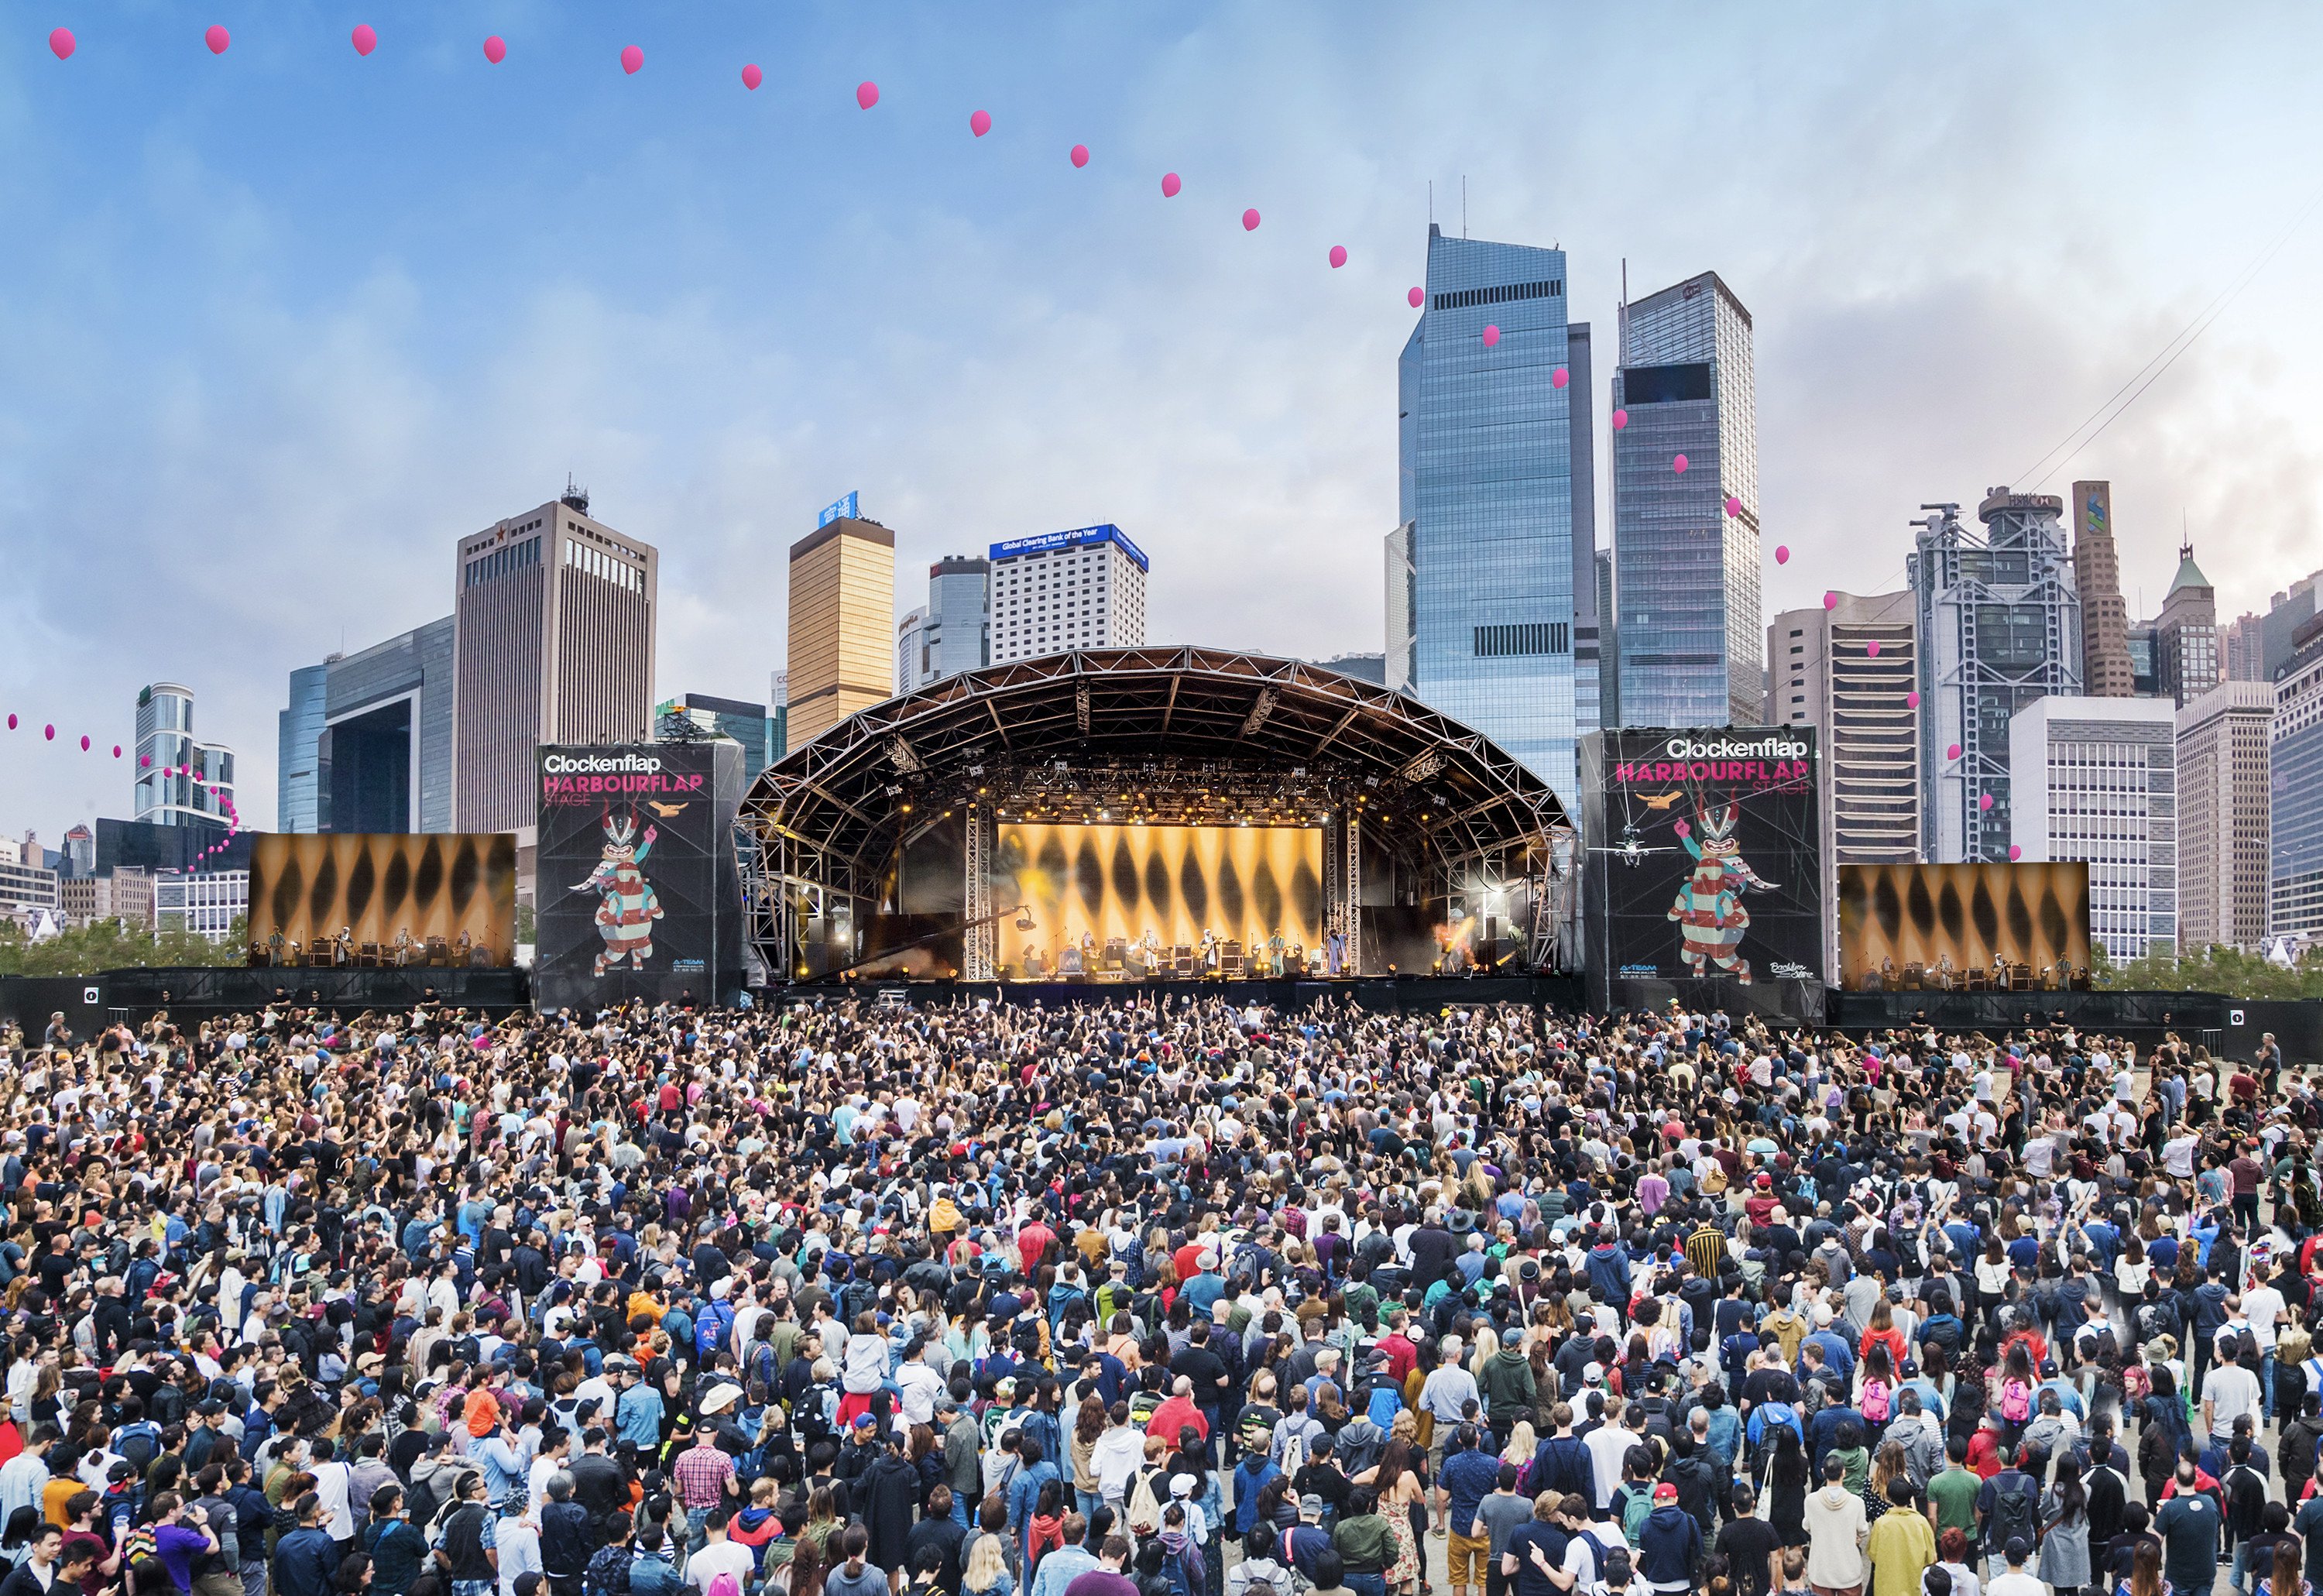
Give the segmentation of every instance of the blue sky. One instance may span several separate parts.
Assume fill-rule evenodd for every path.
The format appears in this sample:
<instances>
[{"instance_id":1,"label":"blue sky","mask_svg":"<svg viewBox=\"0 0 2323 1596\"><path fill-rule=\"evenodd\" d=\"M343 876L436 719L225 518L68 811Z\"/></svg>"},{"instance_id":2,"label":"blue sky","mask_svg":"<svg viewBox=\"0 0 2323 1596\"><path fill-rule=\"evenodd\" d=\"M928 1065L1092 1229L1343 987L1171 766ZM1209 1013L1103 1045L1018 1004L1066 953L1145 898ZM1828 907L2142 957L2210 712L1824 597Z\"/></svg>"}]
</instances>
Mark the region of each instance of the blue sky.
<instances>
[{"instance_id":1,"label":"blue sky","mask_svg":"<svg viewBox=\"0 0 2323 1596\"><path fill-rule=\"evenodd\" d=\"M1 707L60 729L55 748L0 741L0 830L41 831L128 809L128 770L67 745L128 741L136 687L166 677L196 688L201 731L238 748L246 817L271 821L275 722L287 670L447 612L454 538L583 480L604 518L664 553L658 689L759 696L783 656L784 549L843 491L898 531L905 605L928 559L1007 537L1110 518L1152 555L1152 636L1318 656L1381 645L1380 540L1395 518L1394 358L1410 326L1432 180L1437 220L1474 234L1566 248L1574 312L1610 335L1622 259L1638 292L1714 267L1755 313L1764 527L1797 556L1768 574L1768 610L1897 584L1915 506L2015 481L2231 280L2315 191L2317 11L2143 5L839 5L21 0L0 17L0 548ZM2110 477L2131 607L2158 608L2183 515L2229 615L2323 562L2317 526L2319 221L2310 224L2142 403L2053 478ZM46 48L60 23L79 39L69 62ZM363 21L381 40L366 60L347 41Z\"/></svg>"}]
</instances>

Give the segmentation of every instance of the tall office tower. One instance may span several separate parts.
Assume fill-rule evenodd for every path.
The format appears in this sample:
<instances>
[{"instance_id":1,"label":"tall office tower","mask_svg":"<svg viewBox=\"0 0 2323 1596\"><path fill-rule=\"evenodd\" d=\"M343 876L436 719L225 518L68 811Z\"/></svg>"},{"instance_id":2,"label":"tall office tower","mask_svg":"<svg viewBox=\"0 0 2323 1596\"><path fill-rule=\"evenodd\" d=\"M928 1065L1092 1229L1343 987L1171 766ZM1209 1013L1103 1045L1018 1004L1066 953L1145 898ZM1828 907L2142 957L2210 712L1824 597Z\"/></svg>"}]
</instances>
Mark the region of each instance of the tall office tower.
<instances>
[{"instance_id":1,"label":"tall office tower","mask_svg":"<svg viewBox=\"0 0 2323 1596\"><path fill-rule=\"evenodd\" d=\"M2223 628L2221 645L2222 679L2227 681L2268 682L2263 662L2263 618L2247 611Z\"/></svg>"},{"instance_id":2,"label":"tall office tower","mask_svg":"<svg viewBox=\"0 0 2323 1596\"><path fill-rule=\"evenodd\" d=\"M1616 598L1619 605L1618 692L1622 723L1632 726L1712 726L1751 723L1761 707L1763 674L1753 337L1750 315L1713 271L1624 305L1612 402L1627 421L1613 436L1612 509Z\"/></svg>"},{"instance_id":3,"label":"tall office tower","mask_svg":"<svg viewBox=\"0 0 2323 1596\"><path fill-rule=\"evenodd\" d=\"M895 692L899 694L910 693L933 678L927 655L926 637L929 613L927 607L922 606L912 610L896 622Z\"/></svg>"},{"instance_id":4,"label":"tall office tower","mask_svg":"<svg viewBox=\"0 0 2323 1596\"><path fill-rule=\"evenodd\" d=\"M289 672L288 705L278 713L278 811L275 829L283 833L313 834L318 828L318 804L316 762L317 744L326 724L326 708L329 664L296 668Z\"/></svg>"},{"instance_id":5,"label":"tall office tower","mask_svg":"<svg viewBox=\"0 0 2323 1596\"><path fill-rule=\"evenodd\" d=\"M1412 527L1407 522L1387 535L1385 542L1385 683L1400 691L1409 691L1412 680L1414 643L1413 611L1414 590L1410 553Z\"/></svg>"},{"instance_id":6,"label":"tall office tower","mask_svg":"<svg viewBox=\"0 0 2323 1596\"><path fill-rule=\"evenodd\" d=\"M2074 565L2083 617L2083 679L2088 697L2128 697L2134 693L2132 667L2126 643L2127 615L2119 583L2118 563L2110 515L2109 482L2086 480L2071 483Z\"/></svg>"},{"instance_id":7,"label":"tall office tower","mask_svg":"<svg viewBox=\"0 0 2323 1596\"><path fill-rule=\"evenodd\" d=\"M926 681L932 682L982 668L991 663L990 629L990 563L987 558L958 555L941 558L930 565L926 645Z\"/></svg>"},{"instance_id":8,"label":"tall office tower","mask_svg":"<svg viewBox=\"0 0 2323 1596\"><path fill-rule=\"evenodd\" d=\"M1618 607L1615 600L1613 552L1610 547L1598 549L1594 555L1593 584L1600 623L1599 717L1602 727L1611 728L1622 725L1618 688Z\"/></svg>"},{"instance_id":9,"label":"tall office tower","mask_svg":"<svg viewBox=\"0 0 2323 1596\"><path fill-rule=\"evenodd\" d=\"M2163 701L2064 695L2040 698L2015 713L2008 723L2008 748L2014 772L2011 839L2027 862L2086 861L2089 866L2091 936L2116 963L2136 959L2149 950L2174 952L2177 944L2179 818L2174 708Z\"/></svg>"},{"instance_id":10,"label":"tall office tower","mask_svg":"<svg viewBox=\"0 0 2323 1596\"><path fill-rule=\"evenodd\" d=\"M767 715L768 719L767 743L769 763L779 761L788 751L787 671L771 673Z\"/></svg>"},{"instance_id":11,"label":"tall office tower","mask_svg":"<svg viewBox=\"0 0 2323 1596\"><path fill-rule=\"evenodd\" d=\"M2318 612L2318 584L2323 584L2323 570L2293 581L2285 590L2273 593L2261 624L2262 649L2261 680L2279 682L2284 669L2300 646L2299 635Z\"/></svg>"},{"instance_id":12,"label":"tall office tower","mask_svg":"<svg viewBox=\"0 0 2323 1596\"><path fill-rule=\"evenodd\" d=\"M2269 897L2270 735L2276 707L2273 688L2264 683L2228 681L2195 699L2178 711L2175 729L2179 822L2179 936L2181 948L2196 951L2215 944L2257 951L2266 937Z\"/></svg>"},{"instance_id":13,"label":"tall office tower","mask_svg":"<svg viewBox=\"0 0 2323 1596\"><path fill-rule=\"evenodd\" d=\"M587 493L569 487L564 496L458 540L455 594L451 830L465 831L528 830L536 822L535 751L542 744L638 741L649 729L657 605L657 551L589 516Z\"/></svg>"},{"instance_id":14,"label":"tall office tower","mask_svg":"<svg viewBox=\"0 0 2323 1596\"><path fill-rule=\"evenodd\" d=\"M1409 660L1403 690L1492 738L1564 795L1575 791L1575 742L1595 698L1575 685L1575 648L1584 625L1593 626L1593 500L1584 487L1592 467L1586 333L1567 324L1566 256L1561 250L1450 238L1430 225L1424 310L1399 360L1400 526L1407 535Z\"/></svg>"},{"instance_id":15,"label":"tall office tower","mask_svg":"<svg viewBox=\"0 0 2323 1596\"><path fill-rule=\"evenodd\" d=\"M1770 687L1761 719L1768 725L1813 726L1824 755L1820 768L1821 847L1825 903L1835 903L1839 865L1908 863L1920 858L1918 713L1910 702L1917 673L1913 593L1905 591L1873 596L1839 595L1838 605L1782 612L1766 634ZM1826 978L1836 978L1836 919L1827 927Z\"/></svg>"},{"instance_id":16,"label":"tall office tower","mask_svg":"<svg viewBox=\"0 0 2323 1596\"><path fill-rule=\"evenodd\" d=\"M77 823L65 833L64 862L61 873L68 878L82 879L95 875L95 833L86 823Z\"/></svg>"},{"instance_id":17,"label":"tall office tower","mask_svg":"<svg viewBox=\"0 0 2323 1596\"><path fill-rule=\"evenodd\" d=\"M445 833L452 830L456 637L455 619L448 616L326 663L324 725L305 757L315 771L317 796L314 830L325 833Z\"/></svg>"},{"instance_id":18,"label":"tall office tower","mask_svg":"<svg viewBox=\"0 0 2323 1596\"><path fill-rule=\"evenodd\" d=\"M1580 463L1571 473L1573 564L1575 722L1576 738L1606 726L1602 701L1604 616L1599 606L1594 486L1593 345L1589 323L1567 324L1569 387L1573 391L1568 417L1568 459Z\"/></svg>"},{"instance_id":19,"label":"tall office tower","mask_svg":"<svg viewBox=\"0 0 2323 1596\"><path fill-rule=\"evenodd\" d=\"M655 714L656 740L698 739L702 734L727 738L740 746L745 784L772 762L768 740L771 720L765 705L697 693L683 694L656 705Z\"/></svg>"},{"instance_id":20,"label":"tall office tower","mask_svg":"<svg viewBox=\"0 0 2323 1596\"><path fill-rule=\"evenodd\" d=\"M840 515L790 548L789 573L787 747L799 748L859 711L895 694L895 533L875 520Z\"/></svg>"},{"instance_id":21,"label":"tall office tower","mask_svg":"<svg viewBox=\"0 0 2323 1596\"><path fill-rule=\"evenodd\" d=\"M2323 619L2311 616L2294 634L2296 641L2273 680L2276 711L2270 729L2269 905L2268 937L2289 937L2303 942L2323 938Z\"/></svg>"},{"instance_id":22,"label":"tall office tower","mask_svg":"<svg viewBox=\"0 0 2323 1596\"><path fill-rule=\"evenodd\" d=\"M177 683L157 682L139 693L135 720L137 764L133 792L133 819L139 821L162 825L227 825L226 803L234 797L234 756L231 748L198 740L194 734L194 696L191 689Z\"/></svg>"},{"instance_id":23,"label":"tall office tower","mask_svg":"<svg viewBox=\"0 0 2323 1596\"><path fill-rule=\"evenodd\" d=\"M2194 562L2190 544L2181 544L2180 565L2154 625L2157 673L2161 690L2181 708L2216 686L2220 678L2215 590Z\"/></svg>"},{"instance_id":24,"label":"tall office tower","mask_svg":"<svg viewBox=\"0 0 2323 1596\"><path fill-rule=\"evenodd\" d=\"M1142 646L1144 641L1148 557L1116 527L1106 524L994 543L989 549L992 665L1077 649Z\"/></svg>"},{"instance_id":25,"label":"tall office tower","mask_svg":"<svg viewBox=\"0 0 2323 1596\"><path fill-rule=\"evenodd\" d=\"M2084 655L2079 599L2057 496L2016 494L2004 487L1991 490L1979 509L1981 535L1962 527L1954 504L1927 505L1906 569L1915 597L1918 692L1921 695L1920 782L1922 857L1933 864L2006 860L2010 841L2010 720L2018 711L2043 696L2080 696Z\"/></svg>"}]
</instances>

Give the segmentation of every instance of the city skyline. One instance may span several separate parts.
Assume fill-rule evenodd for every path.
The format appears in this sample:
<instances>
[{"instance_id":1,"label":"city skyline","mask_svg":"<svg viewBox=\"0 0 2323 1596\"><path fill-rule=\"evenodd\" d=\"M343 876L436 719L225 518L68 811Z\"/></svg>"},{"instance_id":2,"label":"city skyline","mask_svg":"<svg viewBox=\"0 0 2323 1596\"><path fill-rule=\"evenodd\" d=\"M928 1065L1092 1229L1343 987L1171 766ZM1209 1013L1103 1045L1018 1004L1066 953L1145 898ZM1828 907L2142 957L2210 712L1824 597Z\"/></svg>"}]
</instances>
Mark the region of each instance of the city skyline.
<instances>
[{"instance_id":1,"label":"city skyline","mask_svg":"<svg viewBox=\"0 0 2323 1596\"><path fill-rule=\"evenodd\" d=\"M737 6L566 22L519 12L502 77L481 80L470 18L439 5L397 18L362 62L334 22L226 5L235 48L215 62L154 17L83 23L81 52L57 63L35 28L0 41L0 112L21 134L0 176L15 212L55 243L0 266L18 378L0 404L15 442L7 475L13 711L127 745L123 703L144 680L183 680L201 696L207 733L236 748L252 824L273 821L275 721L288 670L440 616L439 546L578 472L612 522L670 555L656 683L747 696L781 659L782 549L845 488L909 537L905 566L1005 537L1113 519L1158 560L1149 636L1309 656L1380 647L1379 537L1394 523L1391 380L1432 180L1440 225L1487 236L1566 252L1575 319L1610 328L1622 258L1639 284L1716 269L1754 312L1765 538L1795 557L1763 570L1766 612L1898 584L1911 506L2012 481L2141 364L2279 231L2300 109L2270 85L2319 23L2290 12L2227 19L2169 50L2132 40L2094 7L1877 18L1822 7L1780 22L1715 17L1677 37L1642 20L1504 14L1490 56L1382 9L966 25L927 7L766 24ZM2323 339L2294 313L2304 234L2135 409L2049 481L2110 480L2128 605L2155 610L2186 511L2225 616L2254 610L2306 568L2317 452L2288 386ZM59 741L0 772L0 814L50 837L96 813L126 813L126 776ZM1666 131L1639 135L1616 86L1649 58L1699 94ZM1682 175L1740 117L1730 191L1708 198ZM2194 203L2171 198L2174 175L2255 148ZM2167 139L2135 105L2166 93L2204 133ZM1958 91L1909 119L1881 109L1934 73ZM1996 50L2054 89L2028 100L1988 69ZM808 224L832 246L785 261L765 242ZM1986 241L1981 220L2005 212L2047 224ZM69 604L77 582L120 589L133 603ZM608 63L633 32L648 58L635 79ZM1780 60L1799 92L1770 101L1754 85ZM1602 501L1609 360L1594 380ZM883 82L879 109L859 114L848 90L865 76ZM1576 51L1604 69L1534 87ZM740 59L768 66L757 96L731 81Z\"/></svg>"}]
</instances>

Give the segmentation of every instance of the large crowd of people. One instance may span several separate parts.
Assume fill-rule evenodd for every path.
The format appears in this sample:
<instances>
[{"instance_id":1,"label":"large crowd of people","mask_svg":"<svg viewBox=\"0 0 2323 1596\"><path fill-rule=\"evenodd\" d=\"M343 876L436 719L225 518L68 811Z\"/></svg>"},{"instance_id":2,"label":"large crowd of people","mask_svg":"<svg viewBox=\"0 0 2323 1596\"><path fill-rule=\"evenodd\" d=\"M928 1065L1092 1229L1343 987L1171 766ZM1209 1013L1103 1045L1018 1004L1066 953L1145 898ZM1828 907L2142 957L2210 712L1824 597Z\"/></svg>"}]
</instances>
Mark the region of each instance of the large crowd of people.
<instances>
[{"instance_id":1,"label":"large crowd of people","mask_svg":"<svg viewBox=\"0 0 2323 1596\"><path fill-rule=\"evenodd\" d=\"M1511 1005L1382 1014L1339 1004L1275 1013L1207 993L1043 1009L966 1001L914 1009L818 998L738 1012L267 1014L0 1037L5 1415L0 1415L0 1596L1633 1596L1699 1590L1719 1596L2309 1596L2323 1573L2323 1363L2311 1336L2323 1075L2167 1039L2144 1050L2061 1027L1990 1039L1910 1029L1864 1040L1681 1010L1601 1020Z\"/></svg>"}]
</instances>

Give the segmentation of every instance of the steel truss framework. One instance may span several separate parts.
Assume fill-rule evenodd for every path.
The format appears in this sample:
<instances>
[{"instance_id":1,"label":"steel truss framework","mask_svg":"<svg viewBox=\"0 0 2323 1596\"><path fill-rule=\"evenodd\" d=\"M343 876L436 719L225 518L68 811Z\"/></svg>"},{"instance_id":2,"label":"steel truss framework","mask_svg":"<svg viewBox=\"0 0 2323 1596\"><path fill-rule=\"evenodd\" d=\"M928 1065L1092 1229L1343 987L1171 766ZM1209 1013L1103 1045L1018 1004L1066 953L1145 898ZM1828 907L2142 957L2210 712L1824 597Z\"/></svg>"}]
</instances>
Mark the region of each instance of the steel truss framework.
<instances>
[{"instance_id":1,"label":"steel truss framework","mask_svg":"<svg viewBox=\"0 0 2323 1596\"><path fill-rule=\"evenodd\" d=\"M1059 654L960 674L862 711L760 774L744 801L741 818L758 833L766 884L751 903L751 938L776 980L803 969L810 921L841 899L867 907L904 839L948 817L966 816L970 876L981 876L997 820L1324 825L1332 838L1329 915L1354 947L1355 898L1365 873L1400 855L1446 892L1522 884L1537 903L1550 897L1555 863L1570 864L1572 833L1564 806L1541 779L1481 735L1400 693L1300 662L1212 649L1145 647ZM1555 922L1532 914L1525 959L1533 968L1556 968L1561 945ZM964 962L980 969L990 957L989 931L969 937ZM968 901L988 910L992 902L972 880Z\"/></svg>"}]
</instances>

